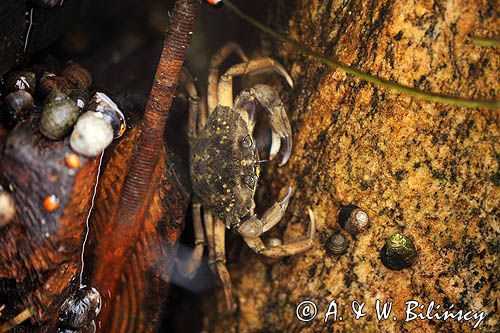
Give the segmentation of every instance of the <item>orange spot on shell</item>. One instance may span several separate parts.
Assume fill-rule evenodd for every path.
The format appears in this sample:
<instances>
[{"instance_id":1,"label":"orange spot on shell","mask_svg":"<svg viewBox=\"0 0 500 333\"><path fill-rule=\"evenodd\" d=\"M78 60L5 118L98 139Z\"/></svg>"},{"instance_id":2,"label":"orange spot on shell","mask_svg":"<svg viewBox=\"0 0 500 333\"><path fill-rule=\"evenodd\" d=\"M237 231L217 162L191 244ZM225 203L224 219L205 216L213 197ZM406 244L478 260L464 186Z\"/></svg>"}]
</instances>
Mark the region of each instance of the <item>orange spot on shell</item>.
<instances>
[{"instance_id":1,"label":"orange spot on shell","mask_svg":"<svg viewBox=\"0 0 500 333\"><path fill-rule=\"evenodd\" d=\"M68 153L65 158L65 161L68 167L72 169L77 169L80 165L80 159L77 154L72 153Z\"/></svg>"},{"instance_id":2,"label":"orange spot on shell","mask_svg":"<svg viewBox=\"0 0 500 333\"><path fill-rule=\"evenodd\" d=\"M220 0L207 0L207 2L211 5L216 5L220 3L222 1Z\"/></svg>"},{"instance_id":3,"label":"orange spot on shell","mask_svg":"<svg viewBox=\"0 0 500 333\"><path fill-rule=\"evenodd\" d=\"M171 190L172 187L171 184L167 184L165 187L165 188L167 191Z\"/></svg>"},{"instance_id":4,"label":"orange spot on shell","mask_svg":"<svg viewBox=\"0 0 500 333\"><path fill-rule=\"evenodd\" d=\"M48 195L43 201L43 205L45 210L49 212L51 212L55 210L59 207L59 199L54 195Z\"/></svg>"}]
</instances>

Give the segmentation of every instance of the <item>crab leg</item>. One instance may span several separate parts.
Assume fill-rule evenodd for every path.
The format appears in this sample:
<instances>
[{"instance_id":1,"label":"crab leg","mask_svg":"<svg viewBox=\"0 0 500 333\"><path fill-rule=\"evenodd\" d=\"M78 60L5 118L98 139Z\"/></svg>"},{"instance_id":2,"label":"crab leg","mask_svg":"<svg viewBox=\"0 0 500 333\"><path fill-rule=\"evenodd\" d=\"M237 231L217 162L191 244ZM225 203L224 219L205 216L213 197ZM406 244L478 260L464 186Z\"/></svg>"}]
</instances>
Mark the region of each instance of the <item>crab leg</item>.
<instances>
[{"instance_id":1,"label":"crab leg","mask_svg":"<svg viewBox=\"0 0 500 333\"><path fill-rule=\"evenodd\" d=\"M255 124L255 117L256 103L260 104L267 112L270 125L272 129L272 142L269 156L270 160L275 159L283 143L284 151L280 166L284 165L288 160L291 155L292 149L292 132L290 123L284 106L276 90L269 86L264 84L258 84L251 88L243 90L236 98L234 105L234 110L243 114L248 113L248 117L243 118L248 120L249 131L252 131Z\"/></svg>"},{"instance_id":2,"label":"crab leg","mask_svg":"<svg viewBox=\"0 0 500 333\"><path fill-rule=\"evenodd\" d=\"M255 59L235 65L228 69L225 74L220 77L218 88L218 102L220 105L232 107L233 105L232 83L234 77L252 73L255 74L272 70L276 71L279 74L284 77L288 84L293 88L293 82L290 76L282 65L270 58L261 58L259 59Z\"/></svg>"},{"instance_id":3,"label":"crab leg","mask_svg":"<svg viewBox=\"0 0 500 333\"><path fill-rule=\"evenodd\" d=\"M232 285L229 273L226 266L225 236L226 228L225 224L221 221L216 219L214 226L214 233L215 255L216 255L215 264L217 271L223 286L226 300L227 307L231 312L234 308L232 292Z\"/></svg>"},{"instance_id":4,"label":"crab leg","mask_svg":"<svg viewBox=\"0 0 500 333\"><path fill-rule=\"evenodd\" d=\"M248 61L248 58L244 52L239 45L233 42L228 42L213 55L210 62L208 81L208 100L207 100L209 112L212 112L218 104L217 91L219 72L220 65L228 58L231 53L236 52L243 61Z\"/></svg>"},{"instance_id":5,"label":"crab leg","mask_svg":"<svg viewBox=\"0 0 500 333\"><path fill-rule=\"evenodd\" d=\"M214 231L214 224L213 217L210 211L206 210L208 211L204 211L204 217L205 231L207 239L207 242L209 261L208 261L210 268L215 275L216 271L214 265L216 256L215 256Z\"/></svg>"},{"instance_id":6,"label":"crab leg","mask_svg":"<svg viewBox=\"0 0 500 333\"><path fill-rule=\"evenodd\" d=\"M254 216L242 223L238 230L249 247L255 252L271 258L279 258L291 255L305 251L312 247L315 234L315 222L313 213L309 208L310 223L308 229L308 235L306 239L298 240L285 244L275 241L270 245L266 246L259 236L264 232L267 231L279 221L283 216L292 192L290 188L284 199L274 205L264 214L262 219L258 219Z\"/></svg>"},{"instance_id":7,"label":"crab leg","mask_svg":"<svg viewBox=\"0 0 500 333\"><path fill-rule=\"evenodd\" d=\"M259 237L255 238L249 238L243 237L248 246L255 252L264 256L272 258L281 258L286 256L290 256L298 253L303 252L309 249L313 246L313 236L309 235L307 239L302 240L298 240L291 243L283 244L272 247L273 246L266 246L263 242Z\"/></svg>"},{"instance_id":8,"label":"crab leg","mask_svg":"<svg viewBox=\"0 0 500 333\"><path fill-rule=\"evenodd\" d=\"M266 232L276 225L282 218L288 206L290 200L293 193L293 189L289 186L287 193L284 198L276 203L264 213L261 219L264 223L262 229L262 233Z\"/></svg>"},{"instance_id":9,"label":"crab leg","mask_svg":"<svg viewBox=\"0 0 500 333\"><path fill-rule=\"evenodd\" d=\"M197 203L193 203L192 211L193 213L193 222L195 238L194 243L195 247L188 258L185 260L175 260L180 274L188 279L192 279L196 274L201 264L203 254L203 250L205 243L205 238L202 221L201 214L201 204L196 202Z\"/></svg>"},{"instance_id":10,"label":"crab leg","mask_svg":"<svg viewBox=\"0 0 500 333\"><path fill-rule=\"evenodd\" d=\"M188 128L188 138L195 138L197 134L198 129L203 128L206 121L206 117L202 117L203 113L200 114L200 118L198 123L199 109L199 99L196 86L192 77L192 76L187 68L183 67L180 76L180 81L185 89L189 96L189 105Z\"/></svg>"}]
</instances>

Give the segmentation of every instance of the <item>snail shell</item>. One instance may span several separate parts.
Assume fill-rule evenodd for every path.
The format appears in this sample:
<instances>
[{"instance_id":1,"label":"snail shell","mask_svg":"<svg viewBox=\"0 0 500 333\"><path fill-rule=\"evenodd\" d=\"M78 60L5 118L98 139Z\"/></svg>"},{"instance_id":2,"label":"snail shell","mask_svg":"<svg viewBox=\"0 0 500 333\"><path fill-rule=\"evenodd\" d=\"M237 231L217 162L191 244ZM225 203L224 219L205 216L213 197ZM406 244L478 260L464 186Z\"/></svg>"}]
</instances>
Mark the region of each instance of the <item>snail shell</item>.
<instances>
[{"instance_id":1,"label":"snail shell","mask_svg":"<svg viewBox=\"0 0 500 333\"><path fill-rule=\"evenodd\" d=\"M415 261L417 256L417 250L414 244L412 239L400 233L396 233L387 239L385 244L382 248L380 252L381 259L383 264L388 268L394 270L400 270L404 268L410 267Z\"/></svg>"},{"instance_id":2,"label":"snail shell","mask_svg":"<svg viewBox=\"0 0 500 333\"><path fill-rule=\"evenodd\" d=\"M125 116L117 105L110 97L103 93L97 91L94 95L89 103L88 109L94 111L98 112L103 114L104 118L111 126L114 132L115 138L122 136L126 129L126 123Z\"/></svg>"},{"instance_id":3,"label":"snail shell","mask_svg":"<svg viewBox=\"0 0 500 333\"><path fill-rule=\"evenodd\" d=\"M76 62L69 62L67 66L64 70L62 75L65 79L69 81L72 86L77 89L87 89L91 86L92 82L92 77L89 71L88 71Z\"/></svg>"},{"instance_id":4,"label":"snail shell","mask_svg":"<svg viewBox=\"0 0 500 333\"><path fill-rule=\"evenodd\" d=\"M10 194L6 192L0 192L0 228L8 224L13 218L16 212L14 200L11 194Z\"/></svg>"},{"instance_id":5,"label":"snail shell","mask_svg":"<svg viewBox=\"0 0 500 333\"><path fill-rule=\"evenodd\" d=\"M325 248L327 252L331 255L339 255L345 253L348 247L348 242L346 238L341 234L340 233L336 233L328 238L325 243Z\"/></svg>"},{"instance_id":6,"label":"snail shell","mask_svg":"<svg viewBox=\"0 0 500 333\"><path fill-rule=\"evenodd\" d=\"M89 157L97 156L110 144L113 139L113 130L110 124L105 120L103 114L98 112L88 111L79 118L70 137L70 147L76 152L82 155Z\"/></svg>"},{"instance_id":7,"label":"snail shell","mask_svg":"<svg viewBox=\"0 0 500 333\"><path fill-rule=\"evenodd\" d=\"M80 289L75 294L68 297L62 305L59 312L59 326L66 328L77 329L87 326L97 317L101 309L101 298L99 292L94 288L90 288L88 289Z\"/></svg>"},{"instance_id":8,"label":"snail shell","mask_svg":"<svg viewBox=\"0 0 500 333\"><path fill-rule=\"evenodd\" d=\"M340 226L345 230L350 233L355 235L360 233L364 231L368 226L369 222L369 218L366 212L361 209L355 205L342 206L339 212L338 219Z\"/></svg>"},{"instance_id":9,"label":"snail shell","mask_svg":"<svg viewBox=\"0 0 500 333\"><path fill-rule=\"evenodd\" d=\"M65 78L61 76L58 76L52 73L45 72L40 79L39 90L43 96L47 96L56 88L64 92L68 91L71 87L70 82Z\"/></svg>"},{"instance_id":10,"label":"snail shell","mask_svg":"<svg viewBox=\"0 0 500 333\"><path fill-rule=\"evenodd\" d=\"M83 89L73 89L68 95L69 97L74 100L78 108L81 110L85 109L88 103L89 99L89 95L87 91Z\"/></svg>"},{"instance_id":11,"label":"snail shell","mask_svg":"<svg viewBox=\"0 0 500 333\"><path fill-rule=\"evenodd\" d=\"M3 112L6 118L11 126L18 122L22 118L28 114L28 111L34 107L34 100L31 94L24 90L18 90L8 94L5 98L3 102Z\"/></svg>"},{"instance_id":12,"label":"snail shell","mask_svg":"<svg viewBox=\"0 0 500 333\"><path fill-rule=\"evenodd\" d=\"M35 93L36 81L36 77L35 73L28 71L12 71L4 76L4 88L10 92L18 90L25 90L31 94Z\"/></svg>"},{"instance_id":13,"label":"snail shell","mask_svg":"<svg viewBox=\"0 0 500 333\"><path fill-rule=\"evenodd\" d=\"M38 127L41 133L49 139L59 140L65 137L71 130L71 129L77 120L80 112L74 101L56 88L52 92L47 98L42 113Z\"/></svg>"}]
</instances>

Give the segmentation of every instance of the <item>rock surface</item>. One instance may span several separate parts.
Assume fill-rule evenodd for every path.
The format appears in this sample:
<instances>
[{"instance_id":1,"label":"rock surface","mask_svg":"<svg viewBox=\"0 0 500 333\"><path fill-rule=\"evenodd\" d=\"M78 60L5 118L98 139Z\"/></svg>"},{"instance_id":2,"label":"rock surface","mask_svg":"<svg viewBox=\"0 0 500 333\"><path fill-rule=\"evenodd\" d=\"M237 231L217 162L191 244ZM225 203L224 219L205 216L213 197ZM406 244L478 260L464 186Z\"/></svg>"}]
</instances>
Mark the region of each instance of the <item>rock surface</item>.
<instances>
[{"instance_id":1,"label":"rock surface","mask_svg":"<svg viewBox=\"0 0 500 333\"><path fill-rule=\"evenodd\" d=\"M267 237L283 235L285 241L306 235L308 206L316 213L319 234L313 250L269 264L245 247L238 259L229 264L238 310L234 316L226 314L222 290L217 293L217 298L207 302L206 328L211 331L265 332L370 331L412 332L449 331L471 331L474 323L454 320L416 320L405 323L406 301L415 300L427 305L434 300L444 311L454 304L454 310L484 311L486 316L479 328L485 332L498 331L499 225L499 110L470 109L423 101L366 83L300 54L288 46L277 45L274 53L290 71L297 86L286 98L294 130L294 151L289 163L280 169L272 162L260 186L258 205L268 207L287 184L296 190L285 218ZM498 78L499 50L472 45L468 36L477 35L487 37L499 36L498 11L493 1L424 1L414 2L378 1L282 1L271 10L273 26L293 38L359 69L406 85L445 94L478 99L498 99L500 88ZM329 256L322 247L327 238L340 228L336 219L340 205L350 203L363 207L371 217L371 224L367 231L355 237L345 234L351 243L347 253L339 257ZM382 265L378 254L386 238L398 231L412 237L419 251L416 263L408 269L393 272ZM316 302L319 312L316 319L303 324L295 317L295 308L303 299ZM375 315L375 299L394 302L390 320L378 322ZM324 315L331 300L338 302L342 321L323 323ZM364 303L367 316L355 321L349 305L356 300Z\"/></svg>"}]
</instances>

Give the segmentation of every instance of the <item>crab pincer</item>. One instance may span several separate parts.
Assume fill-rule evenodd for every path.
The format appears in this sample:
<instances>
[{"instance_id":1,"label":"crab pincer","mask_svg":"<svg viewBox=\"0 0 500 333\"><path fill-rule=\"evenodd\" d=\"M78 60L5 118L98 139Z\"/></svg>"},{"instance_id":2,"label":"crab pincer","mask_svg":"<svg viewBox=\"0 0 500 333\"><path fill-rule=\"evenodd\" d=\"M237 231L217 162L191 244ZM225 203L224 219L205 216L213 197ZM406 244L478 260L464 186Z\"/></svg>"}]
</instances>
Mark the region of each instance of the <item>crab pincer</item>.
<instances>
[{"instance_id":1,"label":"crab pincer","mask_svg":"<svg viewBox=\"0 0 500 333\"><path fill-rule=\"evenodd\" d=\"M277 156L281 148L283 148L283 154L280 166L286 164L291 155L292 149L292 129L283 103L275 89L266 84L257 84L251 88L243 90L236 98L234 108L236 110L246 110L249 115L249 125L252 129L255 124L255 113L257 108L257 104L267 111L267 117L272 130L272 139L269 157L271 161Z\"/></svg>"}]
</instances>

